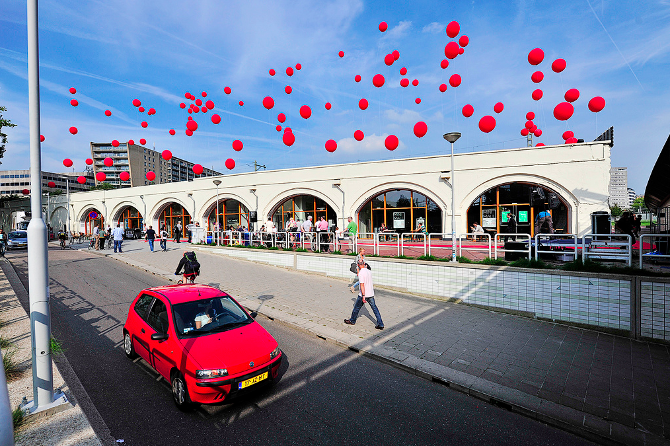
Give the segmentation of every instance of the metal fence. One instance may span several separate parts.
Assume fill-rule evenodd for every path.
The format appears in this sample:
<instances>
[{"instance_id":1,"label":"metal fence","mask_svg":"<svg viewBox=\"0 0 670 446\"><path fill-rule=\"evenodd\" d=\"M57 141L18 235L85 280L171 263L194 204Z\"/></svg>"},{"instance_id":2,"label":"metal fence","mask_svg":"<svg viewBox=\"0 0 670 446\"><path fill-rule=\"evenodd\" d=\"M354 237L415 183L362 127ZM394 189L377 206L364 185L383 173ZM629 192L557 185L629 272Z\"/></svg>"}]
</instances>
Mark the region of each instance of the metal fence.
<instances>
[{"instance_id":1,"label":"metal fence","mask_svg":"<svg viewBox=\"0 0 670 446\"><path fill-rule=\"evenodd\" d=\"M578 258L578 237L574 234L536 234L534 241L535 252L534 255L534 259L538 261L539 254L543 253L570 256L575 260ZM571 245L563 244L558 245L550 243L546 246L550 246L548 250L541 250L542 245L541 239L545 239L549 240L554 239L571 239L572 241ZM572 248L572 252L566 251L568 248ZM563 261L567 259L559 259ZM557 249L562 248L564 249Z\"/></svg>"},{"instance_id":2,"label":"metal fence","mask_svg":"<svg viewBox=\"0 0 670 446\"><path fill-rule=\"evenodd\" d=\"M431 256L435 253L439 253L441 250L448 251L448 255L444 255L445 258L452 256L452 253L455 248L454 241L451 233L429 233L427 238L428 240L428 255ZM451 243L448 245L439 242L444 242L447 240Z\"/></svg>"},{"instance_id":3,"label":"metal fence","mask_svg":"<svg viewBox=\"0 0 670 446\"><path fill-rule=\"evenodd\" d=\"M630 235L626 234L587 234L582 237L582 260L585 261L590 258L604 260L625 260L628 266L632 266L632 239ZM624 238L625 242L620 241Z\"/></svg>"},{"instance_id":4,"label":"metal fence","mask_svg":"<svg viewBox=\"0 0 670 446\"><path fill-rule=\"evenodd\" d=\"M670 243L670 234L642 234L639 239L639 268L643 269L643 260L647 257L649 260L661 258L670 258L670 252L667 247ZM661 250L659 240L654 244L654 239L661 239L663 238L669 239L665 243L667 249ZM649 239L650 248L645 254L644 241L645 239Z\"/></svg>"},{"instance_id":5,"label":"metal fence","mask_svg":"<svg viewBox=\"0 0 670 446\"><path fill-rule=\"evenodd\" d=\"M400 239L401 245L400 249L401 255L405 256L405 249L410 250L415 250L421 253L422 257L426 255L426 249L427 245L425 233L402 233Z\"/></svg>"},{"instance_id":6,"label":"metal fence","mask_svg":"<svg viewBox=\"0 0 670 446\"><path fill-rule=\"evenodd\" d=\"M491 235L487 233L462 233L458 238L458 254L461 258L463 250L470 251L488 251L488 258L492 257L491 256L492 248ZM471 236L476 241L476 237L485 237L488 242L488 248L480 247L471 247L469 246L464 248L462 242L464 236L467 242Z\"/></svg>"},{"instance_id":7,"label":"metal fence","mask_svg":"<svg viewBox=\"0 0 670 446\"><path fill-rule=\"evenodd\" d=\"M506 253L525 253L529 261L531 258L531 238L530 234L516 233L496 233L494 240L494 257L497 261L498 257L498 250ZM504 248L498 249L498 242L501 237L518 237L526 240L519 243L527 243L527 248L522 250L516 249L508 249Z\"/></svg>"}]
</instances>

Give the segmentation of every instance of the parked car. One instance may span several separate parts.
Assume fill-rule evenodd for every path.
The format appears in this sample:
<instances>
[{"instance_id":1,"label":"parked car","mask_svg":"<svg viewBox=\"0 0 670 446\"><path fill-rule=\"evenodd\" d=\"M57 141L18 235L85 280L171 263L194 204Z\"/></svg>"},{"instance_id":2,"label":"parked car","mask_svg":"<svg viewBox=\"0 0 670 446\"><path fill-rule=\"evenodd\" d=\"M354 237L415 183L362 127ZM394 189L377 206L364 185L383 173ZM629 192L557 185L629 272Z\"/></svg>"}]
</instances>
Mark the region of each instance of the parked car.
<instances>
[{"instance_id":1,"label":"parked car","mask_svg":"<svg viewBox=\"0 0 670 446\"><path fill-rule=\"evenodd\" d=\"M184 411L194 404L214 404L244 394L248 388L276 381L283 355L276 340L259 324L254 320L255 313L250 314L225 292L211 286L192 284L155 287L141 291L131 304L126 322L123 328L125 353L130 359L139 355L171 384L174 403Z\"/></svg>"},{"instance_id":2,"label":"parked car","mask_svg":"<svg viewBox=\"0 0 670 446\"><path fill-rule=\"evenodd\" d=\"M13 231L8 233L7 249L20 249L27 248L28 241L27 238L27 231L20 230L18 231Z\"/></svg>"}]
</instances>

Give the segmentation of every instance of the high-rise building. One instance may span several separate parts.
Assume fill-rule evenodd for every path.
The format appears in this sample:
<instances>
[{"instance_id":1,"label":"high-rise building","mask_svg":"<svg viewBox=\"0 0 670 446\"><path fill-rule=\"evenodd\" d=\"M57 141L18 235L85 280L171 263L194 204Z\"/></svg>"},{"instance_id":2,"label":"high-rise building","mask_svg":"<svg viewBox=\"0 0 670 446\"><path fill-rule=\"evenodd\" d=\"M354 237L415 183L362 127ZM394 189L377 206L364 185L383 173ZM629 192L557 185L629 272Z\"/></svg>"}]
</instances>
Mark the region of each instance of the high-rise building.
<instances>
[{"instance_id":1,"label":"high-rise building","mask_svg":"<svg viewBox=\"0 0 670 446\"><path fill-rule=\"evenodd\" d=\"M89 172L56 173L42 171L42 185L43 193L55 189L60 189L64 191L67 189L67 182L69 182L69 188L70 192L86 191L94 186L93 173ZM25 189L30 190L30 170L6 170L0 172L0 195L21 195ZM86 177L86 184L79 184L76 179L81 176ZM56 187L52 188L47 187L49 182L54 182Z\"/></svg>"},{"instance_id":2,"label":"high-rise building","mask_svg":"<svg viewBox=\"0 0 670 446\"><path fill-rule=\"evenodd\" d=\"M629 200L628 208L632 208L634 202L637 196L633 188L628 187L627 189L628 195L628 202Z\"/></svg>"},{"instance_id":3,"label":"high-rise building","mask_svg":"<svg viewBox=\"0 0 670 446\"><path fill-rule=\"evenodd\" d=\"M162 158L161 152L135 144L121 143L116 147L109 143L97 143L91 142L91 151L95 173L104 172L106 176L105 182L116 186L129 187L150 184L157 184L181 181L187 181L197 178L218 175L222 174L206 167L201 175L196 175L192 170L194 163L173 156L168 162ZM155 172L155 180L151 181L147 180L146 175L149 171ZM128 172L130 176L127 181L122 181L119 175L123 172ZM113 166L104 166L104 158L112 158Z\"/></svg>"},{"instance_id":4,"label":"high-rise building","mask_svg":"<svg viewBox=\"0 0 670 446\"><path fill-rule=\"evenodd\" d=\"M609 198L609 205L614 206L615 205L622 209L626 209L630 207L627 178L627 167L611 167L610 171Z\"/></svg>"}]
</instances>

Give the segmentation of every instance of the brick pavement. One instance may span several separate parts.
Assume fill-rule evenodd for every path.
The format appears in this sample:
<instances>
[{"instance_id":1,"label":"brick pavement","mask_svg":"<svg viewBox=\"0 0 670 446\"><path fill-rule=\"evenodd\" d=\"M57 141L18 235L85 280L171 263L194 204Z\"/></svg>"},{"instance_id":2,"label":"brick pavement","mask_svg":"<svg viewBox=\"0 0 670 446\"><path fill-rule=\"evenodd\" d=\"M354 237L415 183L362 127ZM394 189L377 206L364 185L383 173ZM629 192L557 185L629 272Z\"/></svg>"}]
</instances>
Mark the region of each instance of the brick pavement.
<instances>
[{"instance_id":1,"label":"brick pavement","mask_svg":"<svg viewBox=\"0 0 670 446\"><path fill-rule=\"evenodd\" d=\"M367 352L415 373L424 375L476 396L507 405L530 416L600 440L610 440L624 444L662 444L670 435L670 353L666 345L635 341L624 337L447 302L380 289L376 291L377 302L386 326L385 331L374 330L375 320L369 307L364 307L356 326L343 325L343 319L349 317L355 298L343 280L245 261L199 251L198 257L202 265L201 283L210 283L227 291L248 307L363 352ZM189 244L169 245L170 251L150 253L146 244L140 241L126 242L125 254L112 256L171 279L183 249L193 249Z\"/></svg>"}]
</instances>

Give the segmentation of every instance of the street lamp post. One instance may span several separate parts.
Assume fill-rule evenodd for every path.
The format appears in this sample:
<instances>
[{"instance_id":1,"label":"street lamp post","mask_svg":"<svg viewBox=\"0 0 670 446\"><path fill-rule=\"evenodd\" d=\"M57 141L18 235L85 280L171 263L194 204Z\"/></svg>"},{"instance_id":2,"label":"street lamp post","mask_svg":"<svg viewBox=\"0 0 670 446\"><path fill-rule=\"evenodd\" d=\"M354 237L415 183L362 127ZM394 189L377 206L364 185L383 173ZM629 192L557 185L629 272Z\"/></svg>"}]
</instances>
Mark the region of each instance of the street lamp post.
<instances>
[{"instance_id":1,"label":"street lamp post","mask_svg":"<svg viewBox=\"0 0 670 446\"><path fill-rule=\"evenodd\" d=\"M451 188L452 192L451 215L452 248L452 262L456 262L456 254L455 243L456 238L455 225L455 191L454 186L455 186L454 163L454 143L461 137L461 133L457 132L451 132L443 135L444 139L450 143L451 147Z\"/></svg>"},{"instance_id":2,"label":"street lamp post","mask_svg":"<svg viewBox=\"0 0 670 446\"><path fill-rule=\"evenodd\" d=\"M219 205L219 185L220 185L222 181L218 179L213 180L214 185L215 184L217 192L216 206L215 211L215 216L216 222L214 226L218 228L216 236L216 241L218 245L219 242L219 232L221 229L219 223L218 209Z\"/></svg>"}]
</instances>

